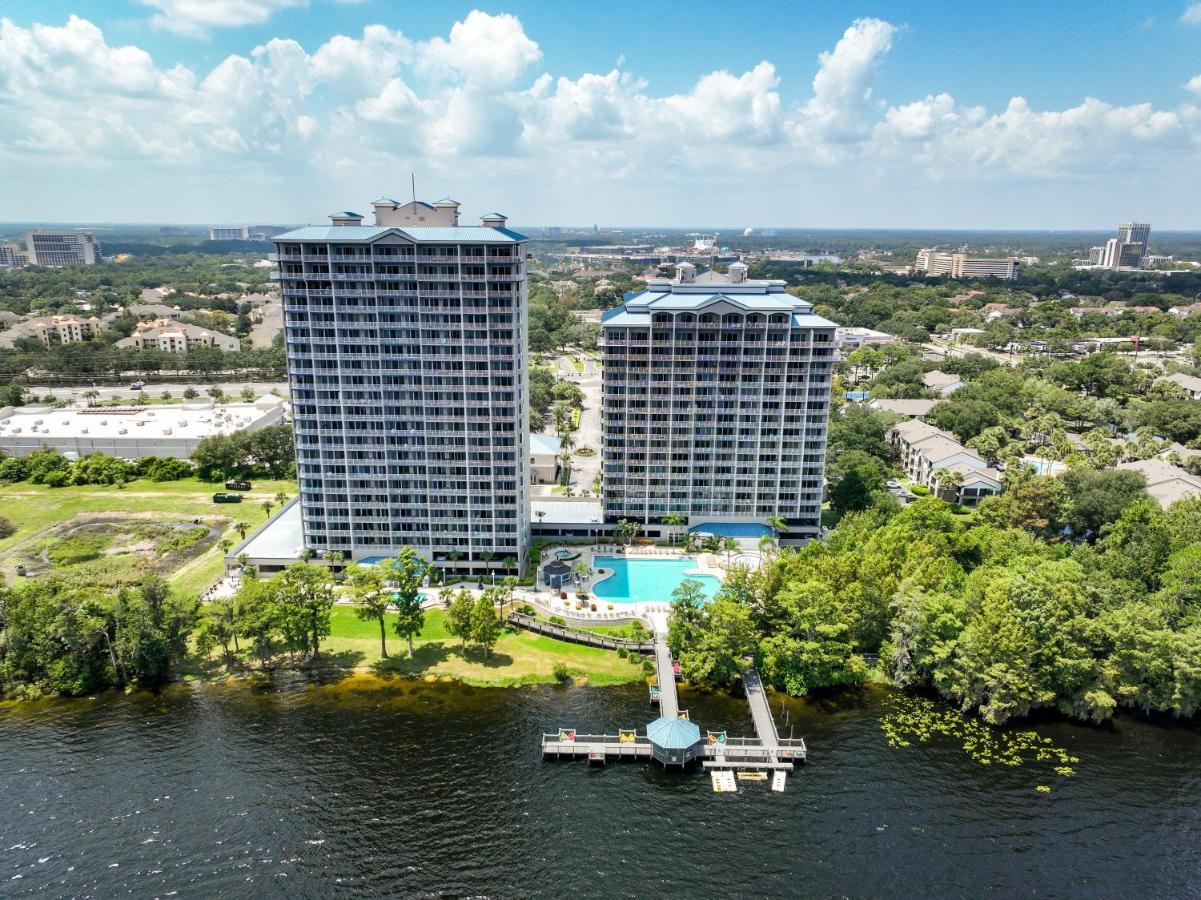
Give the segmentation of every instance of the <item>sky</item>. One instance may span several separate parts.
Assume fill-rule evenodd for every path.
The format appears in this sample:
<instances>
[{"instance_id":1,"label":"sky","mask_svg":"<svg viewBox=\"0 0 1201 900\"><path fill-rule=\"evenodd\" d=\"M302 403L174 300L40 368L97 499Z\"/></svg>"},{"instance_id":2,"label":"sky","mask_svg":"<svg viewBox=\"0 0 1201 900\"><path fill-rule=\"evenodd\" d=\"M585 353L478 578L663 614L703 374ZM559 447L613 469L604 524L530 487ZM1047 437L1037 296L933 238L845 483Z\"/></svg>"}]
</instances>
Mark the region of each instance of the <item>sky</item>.
<instances>
[{"instance_id":1,"label":"sky","mask_svg":"<svg viewBox=\"0 0 1201 900\"><path fill-rule=\"evenodd\" d=\"M807 0L665 3L619 0L602 3L369 0L0 0L0 221L228 223L318 223L338 209L365 211L379 195L408 200L412 174L421 199L452 197L463 204L464 220L496 210L520 225L1102 229L1136 218L1162 229L1201 229L1201 0L1150 2L811 2Z\"/></svg>"}]
</instances>

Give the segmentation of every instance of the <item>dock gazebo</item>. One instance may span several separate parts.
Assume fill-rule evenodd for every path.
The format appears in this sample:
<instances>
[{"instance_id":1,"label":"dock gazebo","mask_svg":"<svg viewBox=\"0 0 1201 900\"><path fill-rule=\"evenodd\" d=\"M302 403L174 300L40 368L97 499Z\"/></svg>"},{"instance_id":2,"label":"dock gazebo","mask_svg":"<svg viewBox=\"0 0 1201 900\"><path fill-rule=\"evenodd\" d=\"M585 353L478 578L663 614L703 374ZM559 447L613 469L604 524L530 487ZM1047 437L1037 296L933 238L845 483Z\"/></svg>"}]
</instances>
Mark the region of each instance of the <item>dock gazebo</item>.
<instances>
[{"instance_id":1,"label":"dock gazebo","mask_svg":"<svg viewBox=\"0 0 1201 900\"><path fill-rule=\"evenodd\" d=\"M678 765L683 766L693 759L703 754L699 727L690 721L680 718L660 717L647 725L647 735L652 745L652 757L664 765Z\"/></svg>"}]
</instances>

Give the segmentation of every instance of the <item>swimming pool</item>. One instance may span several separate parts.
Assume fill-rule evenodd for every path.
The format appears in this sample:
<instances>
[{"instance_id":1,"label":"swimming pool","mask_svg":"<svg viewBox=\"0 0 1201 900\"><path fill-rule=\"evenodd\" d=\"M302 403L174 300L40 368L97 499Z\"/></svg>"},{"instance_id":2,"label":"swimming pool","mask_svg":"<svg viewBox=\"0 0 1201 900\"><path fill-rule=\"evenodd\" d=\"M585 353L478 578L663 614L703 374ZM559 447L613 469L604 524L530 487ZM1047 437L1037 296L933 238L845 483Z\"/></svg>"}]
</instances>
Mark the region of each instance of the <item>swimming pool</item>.
<instances>
[{"instance_id":1,"label":"swimming pool","mask_svg":"<svg viewBox=\"0 0 1201 900\"><path fill-rule=\"evenodd\" d=\"M629 603L647 601L670 602L675 588L685 579L697 581L706 597L713 597L720 586L719 578L707 575L687 575L687 571L696 570L696 560L689 557L665 559L631 559L609 556L595 556L592 566L597 569L611 570L615 573L594 584L592 591L598 598L615 603Z\"/></svg>"}]
</instances>

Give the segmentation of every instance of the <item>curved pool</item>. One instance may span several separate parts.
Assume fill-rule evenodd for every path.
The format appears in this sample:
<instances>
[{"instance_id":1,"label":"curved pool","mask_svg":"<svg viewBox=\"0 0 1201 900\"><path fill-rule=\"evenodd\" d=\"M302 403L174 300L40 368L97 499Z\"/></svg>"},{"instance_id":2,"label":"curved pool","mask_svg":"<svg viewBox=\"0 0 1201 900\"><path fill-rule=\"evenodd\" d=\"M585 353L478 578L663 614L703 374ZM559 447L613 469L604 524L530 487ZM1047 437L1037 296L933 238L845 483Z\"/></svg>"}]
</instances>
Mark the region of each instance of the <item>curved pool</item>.
<instances>
[{"instance_id":1,"label":"curved pool","mask_svg":"<svg viewBox=\"0 0 1201 900\"><path fill-rule=\"evenodd\" d=\"M687 573L696 569L696 560L689 557L640 559L609 556L595 556L592 567L614 573L593 584L592 592L597 598L614 603L655 602L671 602L674 589L684 580L693 580L700 584L706 598L713 598L721 585L720 579L709 575L691 575Z\"/></svg>"}]
</instances>

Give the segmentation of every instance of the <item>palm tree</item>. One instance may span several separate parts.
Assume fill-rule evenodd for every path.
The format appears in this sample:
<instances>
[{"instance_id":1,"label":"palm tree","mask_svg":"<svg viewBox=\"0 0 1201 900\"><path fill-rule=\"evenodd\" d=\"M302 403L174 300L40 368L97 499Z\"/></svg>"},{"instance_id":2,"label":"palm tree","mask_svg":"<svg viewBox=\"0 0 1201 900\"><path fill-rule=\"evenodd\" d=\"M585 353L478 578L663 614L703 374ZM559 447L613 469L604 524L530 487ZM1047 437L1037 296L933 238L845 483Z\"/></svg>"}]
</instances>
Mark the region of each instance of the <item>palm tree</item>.
<instances>
[{"instance_id":1,"label":"palm tree","mask_svg":"<svg viewBox=\"0 0 1201 900\"><path fill-rule=\"evenodd\" d=\"M769 556L773 556L778 552L779 548L776 538L770 534L764 534L759 538L760 562L760 568L762 569L763 560Z\"/></svg>"},{"instance_id":2,"label":"palm tree","mask_svg":"<svg viewBox=\"0 0 1201 900\"><path fill-rule=\"evenodd\" d=\"M94 405L94 401L100 396L100 392L94 389L89 389L83 393L83 397L88 401L86 405L90 407Z\"/></svg>"},{"instance_id":3,"label":"palm tree","mask_svg":"<svg viewBox=\"0 0 1201 900\"><path fill-rule=\"evenodd\" d=\"M736 539L732 537L728 537L723 540L722 547L726 554L726 568L729 569L731 564L731 557L733 552L739 550L739 545Z\"/></svg>"},{"instance_id":4,"label":"palm tree","mask_svg":"<svg viewBox=\"0 0 1201 900\"><path fill-rule=\"evenodd\" d=\"M269 518L274 505L271 500L264 500L260 505L264 512L267 517Z\"/></svg>"},{"instance_id":5,"label":"palm tree","mask_svg":"<svg viewBox=\"0 0 1201 900\"><path fill-rule=\"evenodd\" d=\"M228 552L232 545L232 541L228 538L222 538L219 543L218 547L219 546L223 554Z\"/></svg>"},{"instance_id":6,"label":"palm tree","mask_svg":"<svg viewBox=\"0 0 1201 900\"><path fill-rule=\"evenodd\" d=\"M777 537L787 531L788 527L787 521L784 516L769 516L767 522L769 529L770 527Z\"/></svg>"},{"instance_id":7,"label":"palm tree","mask_svg":"<svg viewBox=\"0 0 1201 900\"><path fill-rule=\"evenodd\" d=\"M946 469L940 469L937 474L938 493L942 494L944 490L949 489L954 499L952 502L959 502L959 490L963 485L964 481L964 477L963 473Z\"/></svg>"},{"instance_id":8,"label":"palm tree","mask_svg":"<svg viewBox=\"0 0 1201 900\"><path fill-rule=\"evenodd\" d=\"M288 494L283 491L279 491L274 495L274 499L276 503L282 506L288 499Z\"/></svg>"},{"instance_id":9,"label":"palm tree","mask_svg":"<svg viewBox=\"0 0 1201 900\"><path fill-rule=\"evenodd\" d=\"M249 526L245 521L239 520L234 524L234 529L238 534L240 539L244 541L249 530Z\"/></svg>"},{"instance_id":10,"label":"palm tree","mask_svg":"<svg viewBox=\"0 0 1201 900\"><path fill-rule=\"evenodd\" d=\"M687 521L686 517L679 513L670 513L662 517L663 524L673 527L680 527L685 525ZM672 540L673 544L675 540L674 535Z\"/></svg>"},{"instance_id":11,"label":"palm tree","mask_svg":"<svg viewBox=\"0 0 1201 900\"><path fill-rule=\"evenodd\" d=\"M540 523L540 525L546 515L546 510L538 510L534 512Z\"/></svg>"}]
</instances>

